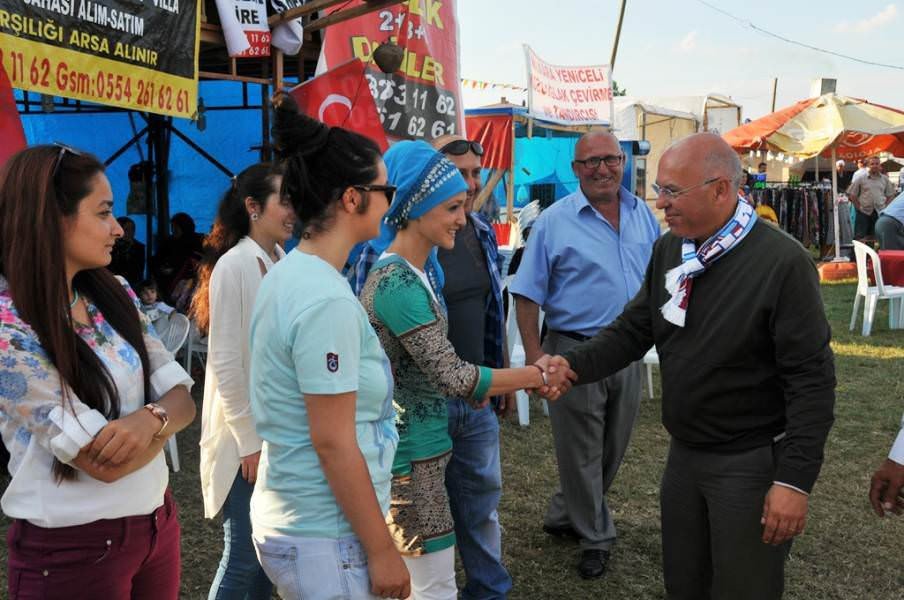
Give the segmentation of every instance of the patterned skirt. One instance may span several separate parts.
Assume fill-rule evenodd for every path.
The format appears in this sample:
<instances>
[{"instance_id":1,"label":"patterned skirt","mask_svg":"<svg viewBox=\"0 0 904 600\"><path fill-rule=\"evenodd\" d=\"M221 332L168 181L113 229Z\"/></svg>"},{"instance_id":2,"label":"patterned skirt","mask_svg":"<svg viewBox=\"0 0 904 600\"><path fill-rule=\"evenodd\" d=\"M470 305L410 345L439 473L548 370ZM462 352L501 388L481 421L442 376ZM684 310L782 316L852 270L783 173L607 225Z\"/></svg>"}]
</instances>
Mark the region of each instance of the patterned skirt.
<instances>
[{"instance_id":1,"label":"patterned skirt","mask_svg":"<svg viewBox=\"0 0 904 600\"><path fill-rule=\"evenodd\" d=\"M439 456L412 462L411 472L403 476L393 476L391 484L391 501L389 513L386 518L391 534L400 553L409 556L418 556L447 548L455 544L454 527L445 482L445 470L451 458L451 450Z\"/></svg>"}]
</instances>

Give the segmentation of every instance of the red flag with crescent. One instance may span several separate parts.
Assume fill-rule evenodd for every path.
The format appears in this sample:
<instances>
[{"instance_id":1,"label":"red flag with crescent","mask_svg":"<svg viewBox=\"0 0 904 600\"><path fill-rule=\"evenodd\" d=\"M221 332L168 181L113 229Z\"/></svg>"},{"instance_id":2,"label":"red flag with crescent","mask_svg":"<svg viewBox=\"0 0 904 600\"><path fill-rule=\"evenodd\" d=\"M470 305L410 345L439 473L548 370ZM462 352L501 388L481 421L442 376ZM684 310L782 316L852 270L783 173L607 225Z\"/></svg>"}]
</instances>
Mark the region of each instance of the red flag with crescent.
<instances>
[{"instance_id":1,"label":"red flag with crescent","mask_svg":"<svg viewBox=\"0 0 904 600\"><path fill-rule=\"evenodd\" d=\"M360 59L353 59L334 68L292 89L290 93L295 99L302 111L330 126L338 126L353 131L371 139L385 152L389 147L381 120L365 74L365 65Z\"/></svg>"},{"instance_id":2,"label":"red flag with crescent","mask_svg":"<svg viewBox=\"0 0 904 600\"><path fill-rule=\"evenodd\" d=\"M26 147L26 140L16 105L11 84L3 67L0 62L0 168L14 154Z\"/></svg>"}]
</instances>

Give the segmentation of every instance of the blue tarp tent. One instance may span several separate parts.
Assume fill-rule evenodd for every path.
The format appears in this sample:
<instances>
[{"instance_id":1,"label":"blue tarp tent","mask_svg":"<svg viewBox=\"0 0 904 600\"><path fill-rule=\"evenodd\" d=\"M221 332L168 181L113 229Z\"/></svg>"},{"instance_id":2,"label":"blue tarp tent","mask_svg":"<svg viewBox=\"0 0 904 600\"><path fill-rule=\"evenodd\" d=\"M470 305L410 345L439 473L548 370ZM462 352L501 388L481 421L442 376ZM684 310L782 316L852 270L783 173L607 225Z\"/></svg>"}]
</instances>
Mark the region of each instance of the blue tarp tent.
<instances>
[{"instance_id":1,"label":"blue tarp tent","mask_svg":"<svg viewBox=\"0 0 904 600\"><path fill-rule=\"evenodd\" d=\"M514 188L512 192L513 208L520 208L536 198L531 195L538 189L531 186L546 184L543 192L554 200L578 190L579 183L571 167L575 147L582 134L590 130L591 126L565 126L542 121L531 117L525 107L509 104L500 104L482 108L465 110L469 134L473 132L475 124L485 117L501 117L510 119L514 130L513 166ZM639 153L634 142L622 140L622 148L628 160L622 182L630 191L634 188L633 165L633 156ZM492 191L497 205L502 207L506 206L508 189L497 188ZM496 128L492 135L505 135L504 129ZM484 176L489 179L488 171Z\"/></svg>"},{"instance_id":2,"label":"blue tarp tent","mask_svg":"<svg viewBox=\"0 0 904 600\"><path fill-rule=\"evenodd\" d=\"M205 113L206 128L203 132L186 119L173 119L173 126L235 173L260 160L259 150L250 148L261 144L261 115L259 109L244 108L243 87L241 83L221 81L202 81L199 85L199 94L209 108ZM95 154L102 161L106 160L146 125L140 115L133 114L131 122L127 111L98 112L66 112L59 110L49 113L33 111L20 115L29 145L59 141ZM220 198L230 184L228 176L176 136L172 136L169 161L169 213L186 212L192 216L199 232L208 232L212 224ZM142 159L137 145L132 145L108 167L107 174L114 192L114 215L126 215L126 202L129 192L128 169ZM145 216L130 215L136 221L136 237L146 243ZM261 98L256 85L249 88L251 98ZM142 151L147 158L146 144L141 140ZM22 92L16 90L17 100L22 100ZM237 107L233 109L220 109L216 107Z\"/></svg>"}]
</instances>

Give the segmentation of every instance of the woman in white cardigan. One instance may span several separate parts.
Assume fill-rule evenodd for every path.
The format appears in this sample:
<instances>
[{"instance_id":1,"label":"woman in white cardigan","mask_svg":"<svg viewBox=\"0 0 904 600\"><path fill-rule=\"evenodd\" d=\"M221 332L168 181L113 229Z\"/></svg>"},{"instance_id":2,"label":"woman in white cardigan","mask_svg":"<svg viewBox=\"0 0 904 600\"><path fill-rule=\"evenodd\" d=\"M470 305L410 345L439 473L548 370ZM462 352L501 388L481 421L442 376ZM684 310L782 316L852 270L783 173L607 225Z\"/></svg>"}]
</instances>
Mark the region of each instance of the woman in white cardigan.
<instances>
[{"instance_id":1,"label":"woman in white cardigan","mask_svg":"<svg viewBox=\"0 0 904 600\"><path fill-rule=\"evenodd\" d=\"M210 600L271 598L272 585L259 564L252 544L249 505L255 481L262 442L256 433L250 410L248 385L250 373L249 330L254 301L263 276L285 254L282 245L292 234L296 218L290 202L280 196L281 171L269 164L255 164L239 174L221 202L215 224L205 244L205 256L199 271L199 284L193 300L192 312L200 330L208 335L208 350L203 402L200 471L205 517L212 518L223 509L224 552L209 593Z\"/></svg>"}]
</instances>

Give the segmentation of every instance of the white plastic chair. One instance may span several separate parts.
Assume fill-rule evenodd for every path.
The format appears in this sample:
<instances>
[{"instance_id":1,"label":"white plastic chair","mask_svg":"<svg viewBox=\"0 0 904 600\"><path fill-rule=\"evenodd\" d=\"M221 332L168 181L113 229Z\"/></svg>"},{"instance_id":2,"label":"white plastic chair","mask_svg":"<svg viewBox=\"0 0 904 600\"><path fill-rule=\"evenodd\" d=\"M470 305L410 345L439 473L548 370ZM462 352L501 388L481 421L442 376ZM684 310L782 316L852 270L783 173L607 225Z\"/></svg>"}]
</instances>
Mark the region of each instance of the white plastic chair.
<instances>
[{"instance_id":1,"label":"white plastic chair","mask_svg":"<svg viewBox=\"0 0 904 600\"><path fill-rule=\"evenodd\" d=\"M509 359L509 363L512 368L525 366L526 357L517 323L514 295L509 290L508 301L508 316L506 324L506 331ZM530 396L523 390L519 390L515 393L519 425L524 426L529 425L529 414ZM514 276L510 275L505 278L503 289L508 289ZM548 417L548 405L545 399L542 399L543 414ZM542 327L544 312L540 309L538 327Z\"/></svg>"},{"instance_id":2,"label":"white plastic chair","mask_svg":"<svg viewBox=\"0 0 904 600\"><path fill-rule=\"evenodd\" d=\"M165 348L175 356L185 344L192 326L187 316L176 311L155 321L155 328ZM172 435L168 440L166 445L173 471L177 473L180 469L180 464L176 436Z\"/></svg>"},{"instance_id":3,"label":"white plastic chair","mask_svg":"<svg viewBox=\"0 0 904 600\"><path fill-rule=\"evenodd\" d=\"M850 331L854 330L861 297L864 299L862 330L862 336L870 336L877 305L879 300L889 300L889 329L895 329L904 325L904 287L896 286L885 286L883 282L879 255L871 248L857 240L853 241L858 277L858 284L854 301L850 325ZM875 285L869 285L867 259L869 259L874 276Z\"/></svg>"},{"instance_id":4,"label":"white plastic chair","mask_svg":"<svg viewBox=\"0 0 904 600\"><path fill-rule=\"evenodd\" d=\"M653 382L652 369L654 365L659 366L659 357L655 346L653 346L642 359L646 369L646 378L648 393L650 399L654 398Z\"/></svg>"},{"instance_id":5,"label":"white plastic chair","mask_svg":"<svg viewBox=\"0 0 904 600\"><path fill-rule=\"evenodd\" d=\"M168 315L155 321L154 325L163 344L166 349L175 356L181 350L187 339L191 328L191 324L187 316L177 312L173 312Z\"/></svg>"},{"instance_id":6,"label":"white plastic chair","mask_svg":"<svg viewBox=\"0 0 904 600\"><path fill-rule=\"evenodd\" d=\"M206 357L208 351L207 338L202 336L195 323L191 321L191 324L184 355L184 368L191 376L191 365L193 356L196 356L203 363L205 363Z\"/></svg>"}]
</instances>

